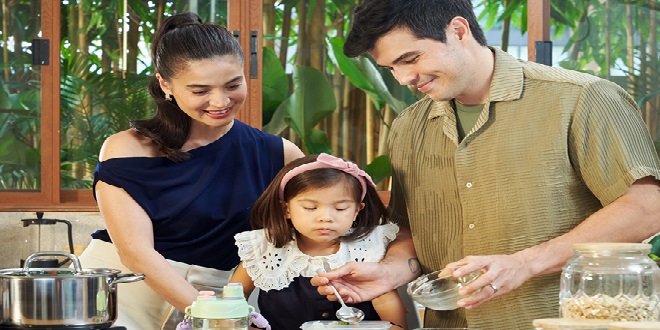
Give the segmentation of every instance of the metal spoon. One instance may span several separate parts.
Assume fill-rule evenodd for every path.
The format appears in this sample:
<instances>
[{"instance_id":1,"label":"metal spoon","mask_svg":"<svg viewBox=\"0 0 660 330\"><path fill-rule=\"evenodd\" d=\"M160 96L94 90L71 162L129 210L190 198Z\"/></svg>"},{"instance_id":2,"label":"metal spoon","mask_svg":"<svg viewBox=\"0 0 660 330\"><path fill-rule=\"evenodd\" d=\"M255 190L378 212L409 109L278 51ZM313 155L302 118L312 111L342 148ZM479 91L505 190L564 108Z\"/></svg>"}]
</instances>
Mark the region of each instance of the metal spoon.
<instances>
[{"instance_id":1,"label":"metal spoon","mask_svg":"<svg viewBox=\"0 0 660 330\"><path fill-rule=\"evenodd\" d=\"M363 320L365 315L363 311L359 309L354 307L350 307L345 304L342 298L336 289L332 284L328 283L327 285L332 288L333 292L342 306L336 313L336 317L341 321L346 322L359 322ZM322 269L318 269L316 274L326 272Z\"/></svg>"}]
</instances>

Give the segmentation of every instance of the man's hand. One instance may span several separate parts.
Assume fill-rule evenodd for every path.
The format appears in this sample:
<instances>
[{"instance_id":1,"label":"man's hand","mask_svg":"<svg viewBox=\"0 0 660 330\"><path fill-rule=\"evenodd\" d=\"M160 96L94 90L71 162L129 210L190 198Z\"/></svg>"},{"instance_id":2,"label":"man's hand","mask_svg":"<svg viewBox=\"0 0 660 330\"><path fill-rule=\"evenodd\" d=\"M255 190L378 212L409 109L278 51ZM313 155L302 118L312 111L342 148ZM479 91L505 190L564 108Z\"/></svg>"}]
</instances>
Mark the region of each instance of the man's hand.
<instances>
[{"instance_id":1,"label":"man's hand","mask_svg":"<svg viewBox=\"0 0 660 330\"><path fill-rule=\"evenodd\" d=\"M480 270L484 273L459 291L459 294L464 295L475 293L471 296L462 299L458 302L458 306L468 309L474 308L499 296L507 293L517 288L533 276L528 263L515 254L509 255L469 256L460 260L446 265L444 270L452 270L452 276L457 277L462 277L474 271Z\"/></svg>"},{"instance_id":2,"label":"man's hand","mask_svg":"<svg viewBox=\"0 0 660 330\"><path fill-rule=\"evenodd\" d=\"M396 288L394 282L389 280L389 277L385 267L376 262L349 262L342 266L326 273L321 273L317 276L311 279L311 284L318 287L319 294L327 296L329 300L336 301L337 299L334 295L332 289L326 285L331 282L335 287L346 303L357 303L366 301L370 301L379 296Z\"/></svg>"}]
</instances>

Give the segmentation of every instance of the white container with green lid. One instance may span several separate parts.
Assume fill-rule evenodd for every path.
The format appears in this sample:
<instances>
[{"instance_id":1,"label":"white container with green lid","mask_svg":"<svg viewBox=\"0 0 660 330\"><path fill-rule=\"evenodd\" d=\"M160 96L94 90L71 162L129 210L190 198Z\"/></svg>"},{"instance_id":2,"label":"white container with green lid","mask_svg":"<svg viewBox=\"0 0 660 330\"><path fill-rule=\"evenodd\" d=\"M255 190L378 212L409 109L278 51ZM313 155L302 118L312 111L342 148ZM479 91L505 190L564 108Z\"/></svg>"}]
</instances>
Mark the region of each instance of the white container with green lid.
<instances>
[{"instance_id":1,"label":"white container with green lid","mask_svg":"<svg viewBox=\"0 0 660 330\"><path fill-rule=\"evenodd\" d=\"M191 319L193 330L244 330L248 328L248 320L249 314L255 309L246 302L241 283L229 283L223 290L223 298L216 297L214 292L210 291L201 291L196 301L193 302L191 306L186 307L185 311L187 317Z\"/></svg>"}]
</instances>

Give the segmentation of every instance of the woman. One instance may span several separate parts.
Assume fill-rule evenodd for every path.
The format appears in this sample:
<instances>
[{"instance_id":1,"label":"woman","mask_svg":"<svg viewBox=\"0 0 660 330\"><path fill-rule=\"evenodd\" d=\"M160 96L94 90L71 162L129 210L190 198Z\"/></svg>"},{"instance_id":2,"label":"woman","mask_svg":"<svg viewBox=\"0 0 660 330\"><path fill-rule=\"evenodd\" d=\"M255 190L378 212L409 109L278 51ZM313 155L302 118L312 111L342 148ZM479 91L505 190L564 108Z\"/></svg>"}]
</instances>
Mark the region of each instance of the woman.
<instances>
[{"instance_id":1,"label":"woman","mask_svg":"<svg viewBox=\"0 0 660 330\"><path fill-rule=\"evenodd\" d=\"M236 120L235 116L243 104L247 94L242 51L238 42L224 27L203 23L195 13L183 13L166 19L153 38L152 54L156 74L148 88L157 105L156 115L150 119L130 122L133 128L110 136L101 149L94 182L94 192L107 229L92 234L93 239L81 257L83 267L108 267L146 275L145 281L127 285L118 294L118 318L115 325L135 329L173 328L177 320L173 318L166 327L165 323L175 309L182 311L195 300L200 289L222 289L239 260L233 241L233 234L249 229L248 217L251 206L286 162L304 156L300 149L287 140L262 132Z\"/></svg>"}]
</instances>

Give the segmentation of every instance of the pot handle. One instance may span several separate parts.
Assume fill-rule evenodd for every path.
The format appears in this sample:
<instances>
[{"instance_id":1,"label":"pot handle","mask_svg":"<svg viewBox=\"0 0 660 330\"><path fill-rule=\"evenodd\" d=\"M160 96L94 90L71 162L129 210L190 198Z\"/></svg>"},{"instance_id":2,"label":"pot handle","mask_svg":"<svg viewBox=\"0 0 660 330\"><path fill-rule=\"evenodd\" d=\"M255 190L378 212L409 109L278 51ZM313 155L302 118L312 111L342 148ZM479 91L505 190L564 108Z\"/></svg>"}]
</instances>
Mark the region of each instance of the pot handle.
<instances>
[{"instance_id":1,"label":"pot handle","mask_svg":"<svg viewBox=\"0 0 660 330\"><path fill-rule=\"evenodd\" d=\"M79 259L73 254L64 252L56 251L44 251L42 252L37 252L29 256L26 260L23 268L23 272L27 272L30 268L30 264L31 264L33 260L37 260L41 257L46 256L60 256L65 257L71 260L77 274L78 273L82 273L82 268Z\"/></svg>"},{"instance_id":2,"label":"pot handle","mask_svg":"<svg viewBox=\"0 0 660 330\"><path fill-rule=\"evenodd\" d=\"M127 274L118 274L115 279L112 279L108 281L108 285L112 287L117 284L120 283L127 283L134 282L142 280L144 280L145 276L144 274L134 274L131 273Z\"/></svg>"}]
</instances>

